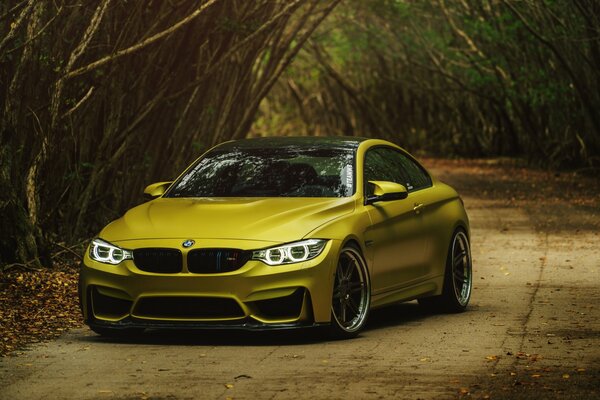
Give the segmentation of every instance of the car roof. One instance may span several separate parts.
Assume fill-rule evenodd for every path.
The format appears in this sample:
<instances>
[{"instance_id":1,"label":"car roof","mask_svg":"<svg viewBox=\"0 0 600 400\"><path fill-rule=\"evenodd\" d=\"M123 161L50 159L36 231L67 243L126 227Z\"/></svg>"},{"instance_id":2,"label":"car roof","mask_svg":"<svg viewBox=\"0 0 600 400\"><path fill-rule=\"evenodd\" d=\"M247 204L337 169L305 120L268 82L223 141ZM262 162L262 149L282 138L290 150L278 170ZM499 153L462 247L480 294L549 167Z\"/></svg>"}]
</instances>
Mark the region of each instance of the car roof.
<instances>
[{"instance_id":1,"label":"car roof","mask_svg":"<svg viewBox=\"0 0 600 400\"><path fill-rule=\"evenodd\" d=\"M301 137L267 137L244 139L226 142L218 146L219 150L242 149L261 149L289 147L309 148L315 146L320 148L345 149L355 149L368 138L344 136L318 137L316 136L305 136Z\"/></svg>"}]
</instances>

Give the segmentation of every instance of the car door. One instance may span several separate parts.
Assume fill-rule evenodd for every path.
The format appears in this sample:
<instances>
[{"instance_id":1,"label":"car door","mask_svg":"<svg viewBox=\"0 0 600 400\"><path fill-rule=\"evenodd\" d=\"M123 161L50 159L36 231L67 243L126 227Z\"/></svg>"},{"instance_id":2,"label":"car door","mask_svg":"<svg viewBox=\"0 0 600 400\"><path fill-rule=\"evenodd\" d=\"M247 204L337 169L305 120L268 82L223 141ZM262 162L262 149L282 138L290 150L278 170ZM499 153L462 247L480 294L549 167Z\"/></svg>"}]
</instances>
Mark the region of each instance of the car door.
<instances>
[{"instance_id":1,"label":"car door","mask_svg":"<svg viewBox=\"0 0 600 400\"><path fill-rule=\"evenodd\" d=\"M382 146L368 150L364 159L364 172L365 194L369 195L372 189L368 182L374 180L395 182L404 185L408 191L408 197L402 200L384 201L365 206L371 220L371 225L365 234L366 245L372 246L373 252L372 285L374 295L408 286L421 280L429 273L430 231L427 221L426 189L431 187L431 180L425 171L409 157L398 149Z\"/></svg>"}]
</instances>

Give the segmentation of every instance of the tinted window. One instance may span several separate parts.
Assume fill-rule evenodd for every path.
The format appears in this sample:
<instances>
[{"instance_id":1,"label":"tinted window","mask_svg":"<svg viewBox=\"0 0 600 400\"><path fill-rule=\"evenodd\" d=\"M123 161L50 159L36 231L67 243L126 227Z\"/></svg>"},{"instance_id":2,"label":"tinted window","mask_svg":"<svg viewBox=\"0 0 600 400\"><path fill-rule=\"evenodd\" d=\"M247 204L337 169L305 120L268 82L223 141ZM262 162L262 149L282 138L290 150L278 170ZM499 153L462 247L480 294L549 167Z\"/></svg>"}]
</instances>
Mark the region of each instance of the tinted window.
<instances>
[{"instance_id":1,"label":"tinted window","mask_svg":"<svg viewBox=\"0 0 600 400\"><path fill-rule=\"evenodd\" d=\"M354 191L354 150L325 150L313 148L289 147L287 148L245 148L226 151L217 149L204 157L175 184L165 197L343 197L352 195Z\"/></svg>"},{"instance_id":2,"label":"tinted window","mask_svg":"<svg viewBox=\"0 0 600 400\"><path fill-rule=\"evenodd\" d=\"M365 158L364 177L365 185L369 181L377 180L382 181L389 181L399 183L405 186L409 192L417 190L431 186L431 180L429 176L420 166L407 156L399 151L391 148L379 147L368 151ZM366 192L370 195L370 190Z\"/></svg>"}]
</instances>

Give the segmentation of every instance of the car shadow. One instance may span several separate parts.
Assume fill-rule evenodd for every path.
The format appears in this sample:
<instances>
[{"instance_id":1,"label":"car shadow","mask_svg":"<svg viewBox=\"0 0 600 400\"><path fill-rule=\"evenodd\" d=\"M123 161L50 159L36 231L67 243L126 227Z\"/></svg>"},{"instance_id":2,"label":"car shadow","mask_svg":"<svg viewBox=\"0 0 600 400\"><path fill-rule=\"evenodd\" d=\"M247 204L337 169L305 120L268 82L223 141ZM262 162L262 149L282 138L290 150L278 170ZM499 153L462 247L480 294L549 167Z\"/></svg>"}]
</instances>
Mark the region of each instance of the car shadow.
<instances>
[{"instance_id":1,"label":"car shadow","mask_svg":"<svg viewBox=\"0 0 600 400\"><path fill-rule=\"evenodd\" d=\"M420 307L416 301L390 305L377 309L371 311L367 323L365 327L365 331L376 331L384 328L398 326L411 325L435 316L436 315L427 311L422 307Z\"/></svg>"},{"instance_id":2,"label":"car shadow","mask_svg":"<svg viewBox=\"0 0 600 400\"><path fill-rule=\"evenodd\" d=\"M96 335L79 337L82 342L97 343L141 344L152 345L177 346L262 346L285 345L299 345L323 342L325 335L322 329L302 329L271 331L222 330L182 329L149 329L134 337L105 337Z\"/></svg>"},{"instance_id":3,"label":"car shadow","mask_svg":"<svg viewBox=\"0 0 600 400\"><path fill-rule=\"evenodd\" d=\"M105 337L97 335L85 335L78 338L81 342L97 343L141 344L152 345L179 346L278 346L289 346L321 343L332 341L324 327L314 328L272 331L217 330L163 329L148 329L144 333L131 337ZM364 333L375 332L382 329L396 326L411 325L435 316L425 311L415 302L410 302L388 306L371 311ZM361 334L357 337L351 340L361 340Z\"/></svg>"}]
</instances>

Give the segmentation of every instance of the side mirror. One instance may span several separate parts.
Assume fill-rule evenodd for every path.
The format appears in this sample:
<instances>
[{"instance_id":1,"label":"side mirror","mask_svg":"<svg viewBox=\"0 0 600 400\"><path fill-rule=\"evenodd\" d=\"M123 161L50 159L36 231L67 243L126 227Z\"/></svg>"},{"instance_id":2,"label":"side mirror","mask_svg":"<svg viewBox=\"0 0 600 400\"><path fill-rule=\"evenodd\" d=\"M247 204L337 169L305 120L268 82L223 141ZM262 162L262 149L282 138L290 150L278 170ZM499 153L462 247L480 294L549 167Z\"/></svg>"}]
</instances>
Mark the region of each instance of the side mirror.
<instances>
[{"instance_id":1,"label":"side mirror","mask_svg":"<svg viewBox=\"0 0 600 400\"><path fill-rule=\"evenodd\" d=\"M160 182L149 185L144 189L144 197L150 200L159 197L163 195L168 187L172 184L172 180L167 182Z\"/></svg>"},{"instance_id":2,"label":"side mirror","mask_svg":"<svg viewBox=\"0 0 600 400\"><path fill-rule=\"evenodd\" d=\"M406 187L400 184L394 182L384 181L369 181L368 183L374 187L373 195L367 196L365 203L366 205L381 201L388 201L399 200L407 198L408 194Z\"/></svg>"}]
</instances>

